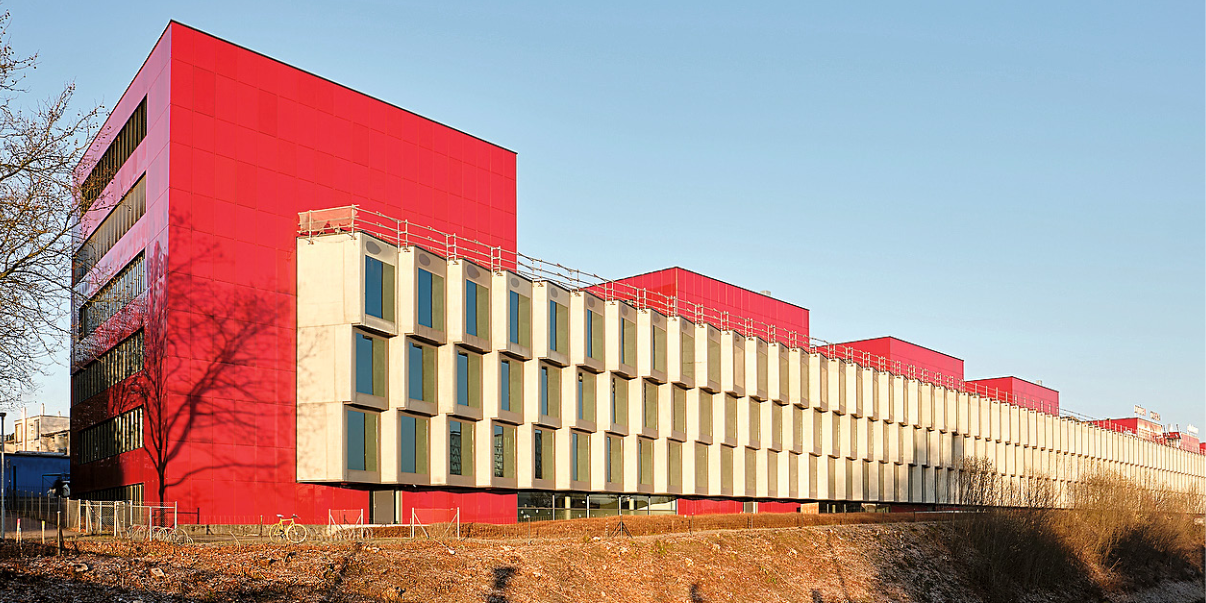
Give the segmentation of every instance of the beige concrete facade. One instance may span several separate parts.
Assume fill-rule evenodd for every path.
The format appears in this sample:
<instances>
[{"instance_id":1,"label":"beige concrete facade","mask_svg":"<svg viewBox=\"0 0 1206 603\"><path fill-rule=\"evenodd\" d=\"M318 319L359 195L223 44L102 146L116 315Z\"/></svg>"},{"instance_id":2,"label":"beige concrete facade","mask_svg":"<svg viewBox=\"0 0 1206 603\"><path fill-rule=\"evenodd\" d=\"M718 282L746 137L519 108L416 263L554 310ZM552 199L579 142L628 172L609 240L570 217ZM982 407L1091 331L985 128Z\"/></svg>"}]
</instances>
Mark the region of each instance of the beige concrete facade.
<instances>
[{"instance_id":1,"label":"beige concrete facade","mask_svg":"<svg viewBox=\"0 0 1206 603\"><path fill-rule=\"evenodd\" d=\"M1206 457L1063 417L1058 418L948 388L670 316L505 271L494 272L464 260L446 260L416 247L397 248L364 234L340 234L298 240L298 480L303 481L646 493L692 496L897 503L956 503L958 471L965 456L986 457L1019 492L1035 482L1052 486L1064 500L1080 478L1097 467L1119 471L1155 488L1206 490ZM385 265L388 308L381 317L366 312L366 256ZM349 463L349 420L372 422L374 450ZM370 348L387 356L372 365L373 388L354 382L368 364L356 354Z\"/></svg>"}]
</instances>

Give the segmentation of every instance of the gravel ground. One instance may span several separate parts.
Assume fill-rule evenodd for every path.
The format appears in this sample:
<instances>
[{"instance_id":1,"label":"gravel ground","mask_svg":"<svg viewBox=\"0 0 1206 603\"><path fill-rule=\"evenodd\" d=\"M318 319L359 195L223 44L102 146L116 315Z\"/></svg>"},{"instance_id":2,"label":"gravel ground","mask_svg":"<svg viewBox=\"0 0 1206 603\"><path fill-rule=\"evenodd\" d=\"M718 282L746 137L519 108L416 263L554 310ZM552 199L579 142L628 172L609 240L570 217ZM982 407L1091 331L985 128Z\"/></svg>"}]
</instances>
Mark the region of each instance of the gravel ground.
<instances>
[{"instance_id":1,"label":"gravel ground","mask_svg":"<svg viewBox=\"0 0 1206 603\"><path fill-rule=\"evenodd\" d=\"M82 542L65 556L34 556L28 547L22 556L10 549L0 561L0 601L103 602L216 601L296 601L603 602L687 601L692 602L980 602L974 586L962 580L946 547L950 525L904 524L820 526L620 538L585 537L552 541L375 541L369 545L271 546L133 544L107 541ZM1033 593L1029 601L1109 601L1113 603L1146 603L1202 601L1202 583L1166 583L1156 589L1112 598L1085 592Z\"/></svg>"}]
</instances>

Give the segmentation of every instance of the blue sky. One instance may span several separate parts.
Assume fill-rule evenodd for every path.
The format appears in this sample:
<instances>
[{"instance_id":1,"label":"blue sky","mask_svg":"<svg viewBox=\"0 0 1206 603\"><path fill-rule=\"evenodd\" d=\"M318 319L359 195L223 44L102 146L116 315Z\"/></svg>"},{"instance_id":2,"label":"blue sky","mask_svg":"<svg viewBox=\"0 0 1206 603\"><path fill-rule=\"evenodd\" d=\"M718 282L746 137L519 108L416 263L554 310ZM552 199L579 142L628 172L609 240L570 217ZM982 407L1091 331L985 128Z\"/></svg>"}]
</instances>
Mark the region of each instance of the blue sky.
<instances>
[{"instance_id":1,"label":"blue sky","mask_svg":"<svg viewBox=\"0 0 1206 603\"><path fill-rule=\"evenodd\" d=\"M834 342L890 334L964 358L969 378L1014 374L1059 389L1064 407L1096 417L1128 415L1134 403L1158 410L1169 423L1204 425L1206 345L1204 8L1201 2L984 3L763 3L757 6L628 3L343 2L335 13L328 2L150 2L53 4L9 1L12 40L20 52L39 52L42 63L27 83L41 95L74 78L80 100L113 106L165 26L173 18L513 149L519 153L519 240L524 252L615 277L677 264L811 308L813 335ZM59 369L33 398L66 412L66 372Z\"/></svg>"}]
</instances>

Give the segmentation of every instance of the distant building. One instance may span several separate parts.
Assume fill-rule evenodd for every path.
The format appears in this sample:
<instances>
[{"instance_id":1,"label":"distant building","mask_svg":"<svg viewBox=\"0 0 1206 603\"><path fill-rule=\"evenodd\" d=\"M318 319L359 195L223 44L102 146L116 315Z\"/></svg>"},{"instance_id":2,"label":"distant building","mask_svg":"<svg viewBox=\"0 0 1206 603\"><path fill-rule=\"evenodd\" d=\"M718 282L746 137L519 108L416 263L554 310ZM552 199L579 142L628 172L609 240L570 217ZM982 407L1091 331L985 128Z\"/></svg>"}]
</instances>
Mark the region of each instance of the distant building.
<instances>
[{"instance_id":1,"label":"distant building","mask_svg":"<svg viewBox=\"0 0 1206 603\"><path fill-rule=\"evenodd\" d=\"M6 437L6 452L19 452L23 451L38 452L50 452L66 454L69 448L70 434L70 421L69 417L53 415L36 415L14 420L14 431L11 440Z\"/></svg>"},{"instance_id":2,"label":"distant building","mask_svg":"<svg viewBox=\"0 0 1206 603\"><path fill-rule=\"evenodd\" d=\"M51 489L57 479L70 477L69 457L65 454L41 452L17 452L6 454L4 476L6 496L43 496Z\"/></svg>"}]
</instances>

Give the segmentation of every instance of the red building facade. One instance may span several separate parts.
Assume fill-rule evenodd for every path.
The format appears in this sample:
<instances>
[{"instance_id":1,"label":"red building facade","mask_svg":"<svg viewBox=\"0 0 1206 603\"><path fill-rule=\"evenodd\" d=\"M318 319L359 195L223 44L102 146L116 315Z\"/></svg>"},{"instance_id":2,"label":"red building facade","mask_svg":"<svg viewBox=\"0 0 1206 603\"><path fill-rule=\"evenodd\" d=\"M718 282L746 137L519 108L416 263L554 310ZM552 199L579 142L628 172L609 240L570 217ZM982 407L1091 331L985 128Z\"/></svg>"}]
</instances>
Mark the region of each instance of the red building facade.
<instances>
[{"instance_id":1,"label":"red building facade","mask_svg":"<svg viewBox=\"0 0 1206 603\"><path fill-rule=\"evenodd\" d=\"M79 297L86 300L110 276L142 254L148 283L137 301L76 346L73 370L80 374L116 342L141 331L146 344L146 370L89 397L72 397L73 438L143 404L143 451L88 453L102 458L83 464L80 449L72 453L75 492L125 498L132 484L142 484L142 499L178 501L201 522L243 522L278 513L298 513L307 521L324 520L327 508L367 508L367 491L295 482L295 247L298 211L351 204L393 215L490 245L516 248L516 154L508 150L173 21L166 29L77 170L81 183L103 166L102 157L145 102L145 134L104 187L96 205L83 219L79 240L92 242L100 224L138 182L145 187L145 214L80 278Z\"/></svg>"}]
</instances>

